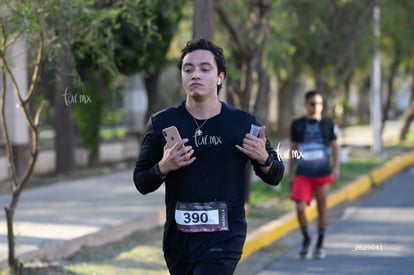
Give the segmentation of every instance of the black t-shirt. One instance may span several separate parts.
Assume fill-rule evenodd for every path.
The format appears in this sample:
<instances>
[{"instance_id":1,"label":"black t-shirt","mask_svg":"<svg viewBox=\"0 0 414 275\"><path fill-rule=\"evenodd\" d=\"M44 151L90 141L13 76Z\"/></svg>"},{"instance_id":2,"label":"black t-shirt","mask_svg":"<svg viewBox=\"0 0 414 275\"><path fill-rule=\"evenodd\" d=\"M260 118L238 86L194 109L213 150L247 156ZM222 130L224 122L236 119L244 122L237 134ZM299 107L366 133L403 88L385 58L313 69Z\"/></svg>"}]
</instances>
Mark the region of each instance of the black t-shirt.
<instances>
[{"instance_id":1,"label":"black t-shirt","mask_svg":"<svg viewBox=\"0 0 414 275\"><path fill-rule=\"evenodd\" d=\"M337 139L337 129L332 119L328 118L323 118L320 120L309 119L305 117L302 117L293 121L291 127L291 141L297 143L298 150L302 153L301 157L296 160L296 174L311 177L319 177L331 174L331 168L330 157L331 155L330 142Z\"/></svg>"},{"instance_id":2,"label":"black t-shirt","mask_svg":"<svg viewBox=\"0 0 414 275\"><path fill-rule=\"evenodd\" d=\"M154 175L154 166L162 157L165 141L162 135L162 129L173 125L177 127L181 137L189 139L188 145L193 147L196 160L190 165L169 173L165 179L165 190L166 218L163 247L168 266L174 265L178 259L191 262L212 257L229 257L240 258L246 235L246 227L244 207L245 179L245 169L248 158L235 147L236 143L241 145L245 134L250 132L251 124L260 125L256 118L251 114L222 103L221 113L207 120L201 129L204 135L195 137L196 123L185 107L185 101L176 106L168 108L152 116L147 125L139 156L134 172L134 181L138 190L144 194L154 191L162 184L162 180ZM175 210L177 202L211 202L222 201L227 204L228 210L229 231L194 233L185 233L178 230L175 219ZM284 168L276 153L268 141L266 147L267 151L274 155L273 166L268 174L263 174L256 161L252 161L256 174L266 182L272 185L277 185L283 176ZM198 125L202 125L204 121L197 121Z\"/></svg>"}]
</instances>

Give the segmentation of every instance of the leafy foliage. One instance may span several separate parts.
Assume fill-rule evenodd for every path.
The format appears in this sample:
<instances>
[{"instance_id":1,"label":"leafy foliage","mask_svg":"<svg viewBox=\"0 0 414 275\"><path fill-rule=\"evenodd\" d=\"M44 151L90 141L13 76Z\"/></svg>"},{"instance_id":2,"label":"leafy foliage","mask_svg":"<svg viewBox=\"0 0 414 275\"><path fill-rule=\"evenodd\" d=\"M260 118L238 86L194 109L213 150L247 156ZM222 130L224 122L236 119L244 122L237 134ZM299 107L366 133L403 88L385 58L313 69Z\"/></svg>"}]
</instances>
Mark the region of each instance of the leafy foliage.
<instances>
[{"instance_id":1,"label":"leafy foliage","mask_svg":"<svg viewBox=\"0 0 414 275\"><path fill-rule=\"evenodd\" d=\"M118 19L119 28L114 29L114 35L118 42L115 48L115 58L117 66L123 74L128 75L139 71L150 72L166 63L166 53L170 45L170 42L177 29L178 24L182 16L182 7L185 2L184 0L175 1L149 0L140 0L141 8L136 11L147 15L147 20L142 25L130 24L131 16L136 16L135 13L128 12L120 15ZM152 34L148 35L151 30Z\"/></svg>"},{"instance_id":2,"label":"leafy foliage","mask_svg":"<svg viewBox=\"0 0 414 275\"><path fill-rule=\"evenodd\" d=\"M372 16L371 10L376 1L323 1L313 2L302 0L296 1L285 1L283 6L288 14L285 16L289 18L289 31L293 33L290 37L290 43L293 48L289 48L294 64L301 66L301 71L311 75L314 79L316 87L322 91L329 92L336 87L339 81L344 81L351 71L361 60L357 55L362 47L371 45L364 42L371 37L372 29L370 24ZM367 52L362 53L362 58L368 58Z\"/></svg>"}]
</instances>

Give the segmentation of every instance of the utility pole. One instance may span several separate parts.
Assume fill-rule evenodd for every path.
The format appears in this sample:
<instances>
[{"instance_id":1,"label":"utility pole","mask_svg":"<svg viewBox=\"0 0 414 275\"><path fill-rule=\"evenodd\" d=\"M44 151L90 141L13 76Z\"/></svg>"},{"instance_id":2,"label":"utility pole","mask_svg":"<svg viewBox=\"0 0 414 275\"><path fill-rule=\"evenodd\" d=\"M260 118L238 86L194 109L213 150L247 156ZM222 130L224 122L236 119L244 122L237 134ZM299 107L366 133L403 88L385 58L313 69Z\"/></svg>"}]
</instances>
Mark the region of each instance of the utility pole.
<instances>
[{"instance_id":1,"label":"utility pole","mask_svg":"<svg viewBox=\"0 0 414 275\"><path fill-rule=\"evenodd\" d=\"M374 36L375 41L373 62L372 64L371 87L371 110L370 114L371 124L373 131L373 141L371 150L374 155L379 155L382 150L381 128L382 114L381 85L381 70L380 51L379 47L380 31L380 7L378 3L373 7L373 14Z\"/></svg>"}]
</instances>

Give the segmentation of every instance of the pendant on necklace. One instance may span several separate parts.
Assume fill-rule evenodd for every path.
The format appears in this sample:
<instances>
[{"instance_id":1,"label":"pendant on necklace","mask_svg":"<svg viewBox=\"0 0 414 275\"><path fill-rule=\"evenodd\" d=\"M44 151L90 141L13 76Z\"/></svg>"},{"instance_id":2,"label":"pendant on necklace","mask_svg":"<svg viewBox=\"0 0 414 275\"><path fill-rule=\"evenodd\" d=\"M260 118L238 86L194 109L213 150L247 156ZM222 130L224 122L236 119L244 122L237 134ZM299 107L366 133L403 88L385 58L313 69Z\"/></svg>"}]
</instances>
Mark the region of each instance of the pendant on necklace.
<instances>
[{"instance_id":1,"label":"pendant on necklace","mask_svg":"<svg viewBox=\"0 0 414 275\"><path fill-rule=\"evenodd\" d=\"M199 128L197 128L195 132L195 136L202 136L203 133L201 129Z\"/></svg>"}]
</instances>

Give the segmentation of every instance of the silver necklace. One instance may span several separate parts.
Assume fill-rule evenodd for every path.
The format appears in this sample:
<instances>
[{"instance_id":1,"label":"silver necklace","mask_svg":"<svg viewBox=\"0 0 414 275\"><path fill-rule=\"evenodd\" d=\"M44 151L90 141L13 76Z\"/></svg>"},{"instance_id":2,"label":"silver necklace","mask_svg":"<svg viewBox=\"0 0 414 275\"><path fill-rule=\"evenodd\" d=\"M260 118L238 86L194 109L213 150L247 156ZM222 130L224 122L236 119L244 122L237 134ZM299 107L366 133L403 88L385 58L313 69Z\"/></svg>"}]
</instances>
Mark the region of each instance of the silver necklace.
<instances>
[{"instance_id":1,"label":"silver necklace","mask_svg":"<svg viewBox=\"0 0 414 275\"><path fill-rule=\"evenodd\" d=\"M197 125L197 129L195 131L195 135L196 137L201 136L203 135L203 131L201 129L205 124L208 120L209 118L206 119L201 125L200 127L199 125L194 117L193 118L193 119L196 125Z\"/></svg>"},{"instance_id":2,"label":"silver necklace","mask_svg":"<svg viewBox=\"0 0 414 275\"><path fill-rule=\"evenodd\" d=\"M196 119L190 114L192 117L194 121L197 126L197 127L195 131L195 137L201 136L203 135L203 131L201 129L206 123L209 119L208 117L205 121L204 119L204 121L201 125L201 126L198 124ZM220 106L221 108L221 105Z\"/></svg>"}]
</instances>

